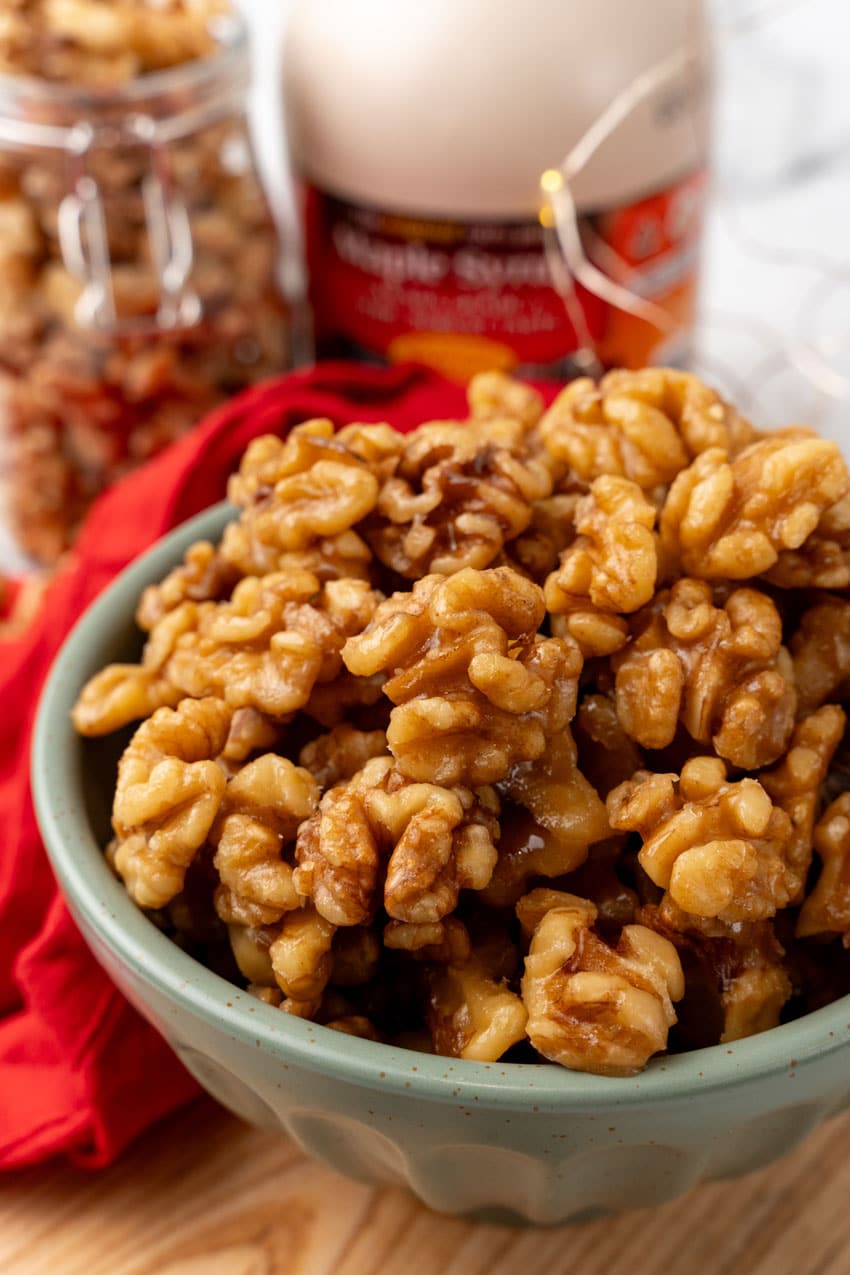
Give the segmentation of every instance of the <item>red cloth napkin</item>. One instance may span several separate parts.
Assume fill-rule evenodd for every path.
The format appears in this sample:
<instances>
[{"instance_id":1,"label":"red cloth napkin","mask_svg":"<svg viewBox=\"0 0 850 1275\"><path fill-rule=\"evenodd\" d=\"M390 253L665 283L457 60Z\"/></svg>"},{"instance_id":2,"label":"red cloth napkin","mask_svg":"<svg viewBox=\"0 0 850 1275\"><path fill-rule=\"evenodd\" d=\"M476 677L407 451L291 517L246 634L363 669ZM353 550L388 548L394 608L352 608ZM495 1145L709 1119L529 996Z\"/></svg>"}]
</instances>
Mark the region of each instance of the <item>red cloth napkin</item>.
<instances>
[{"instance_id":1,"label":"red cloth napkin","mask_svg":"<svg viewBox=\"0 0 850 1275\"><path fill-rule=\"evenodd\" d=\"M34 817L29 782L30 736L40 689L55 654L77 617L125 565L171 528L224 496L227 478L251 438L267 432L283 433L294 424L312 416L327 416L338 422L388 420L403 431L428 418L464 415L465 397L462 388L418 369L377 370L340 364L328 364L255 387L217 411L191 434L103 496L91 511L73 553L46 593L38 620L24 635L0 641L0 700L4 707L0 754L0 1097L0 1168L20 1167L62 1152L93 1168L108 1165L134 1136L193 1096L198 1089L162 1039L126 1003L92 957L71 920L48 865Z\"/></svg>"}]
</instances>

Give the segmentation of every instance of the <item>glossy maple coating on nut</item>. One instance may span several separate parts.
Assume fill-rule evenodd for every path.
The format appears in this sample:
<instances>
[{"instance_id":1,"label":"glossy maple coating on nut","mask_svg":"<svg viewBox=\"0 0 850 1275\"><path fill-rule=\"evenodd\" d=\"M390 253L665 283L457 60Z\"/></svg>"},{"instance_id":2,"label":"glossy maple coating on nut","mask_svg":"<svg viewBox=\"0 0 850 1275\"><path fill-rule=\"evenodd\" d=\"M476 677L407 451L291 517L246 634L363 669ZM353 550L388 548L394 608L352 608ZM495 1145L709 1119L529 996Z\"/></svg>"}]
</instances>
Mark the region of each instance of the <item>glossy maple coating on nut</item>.
<instances>
[{"instance_id":1,"label":"glossy maple coating on nut","mask_svg":"<svg viewBox=\"0 0 850 1275\"><path fill-rule=\"evenodd\" d=\"M261 575L291 567L315 572L319 579L368 579L372 552L354 528L375 507L382 474L393 467L404 440L387 425L352 425L336 433L330 421L320 418L294 427L283 440L268 434L250 443L237 472L228 483L228 499L243 508L240 517L226 529L222 542L222 557L244 574Z\"/></svg>"},{"instance_id":2,"label":"glossy maple coating on nut","mask_svg":"<svg viewBox=\"0 0 850 1275\"><path fill-rule=\"evenodd\" d=\"M547 458L529 448L526 428L520 420L498 416L481 420L474 417L466 422L431 422L406 437L394 474L383 482L374 514L363 532L378 560L405 578L415 580L434 571L446 574L468 567L482 569L492 564L508 544L522 534L532 521L532 503L552 495L552 477Z\"/></svg>"},{"instance_id":3,"label":"glossy maple coating on nut","mask_svg":"<svg viewBox=\"0 0 850 1275\"><path fill-rule=\"evenodd\" d=\"M533 876L556 877L572 871L586 860L589 846L606 838L610 831L604 803L578 768L577 753L569 728L565 728L549 741L546 752L540 761L516 764L498 787L499 793L511 803L503 819L498 862L483 897L493 906L512 906L525 890L528 879Z\"/></svg>"},{"instance_id":4,"label":"glossy maple coating on nut","mask_svg":"<svg viewBox=\"0 0 850 1275\"><path fill-rule=\"evenodd\" d=\"M639 371L613 371L604 376L598 385L585 377L572 382L558 395L540 423L540 435L548 453L586 483L610 474L632 480L647 492L670 483L697 455L711 447L723 447L735 452L752 440L754 430L739 414L693 375L672 369L646 369Z\"/></svg>"},{"instance_id":5,"label":"glossy maple coating on nut","mask_svg":"<svg viewBox=\"0 0 850 1275\"><path fill-rule=\"evenodd\" d=\"M419 925L439 922L455 909L461 888L481 890L488 883L496 861L498 801L491 789L468 790L407 781L395 768L392 758L382 757L371 760L357 775L326 792L315 815L301 827L296 847L296 889L311 899L319 912L337 926L369 923L377 910L383 869L383 904L390 919Z\"/></svg>"},{"instance_id":6,"label":"glossy maple coating on nut","mask_svg":"<svg viewBox=\"0 0 850 1275\"><path fill-rule=\"evenodd\" d=\"M165 676L186 693L191 695L218 694L234 707L251 707L278 719L305 706L316 682L330 682L341 669L340 651L348 636L366 627L379 598L364 582L355 580L329 581L323 587L311 572L292 569L263 577L246 577L236 586L230 599L219 603L184 604L184 608L193 607L186 629L177 640L164 668ZM148 641L155 641L160 627L156 625Z\"/></svg>"},{"instance_id":7,"label":"glossy maple coating on nut","mask_svg":"<svg viewBox=\"0 0 850 1275\"><path fill-rule=\"evenodd\" d=\"M792 822L785 811L774 805L763 786L753 778L728 783L723 762L717 758L695 758L685 765L680 776L642 772L610 793L606 804L613 829L639 832L644 842L638 860L653 882L670 893L673 902L685 912L732 923L770 917L792 900L796 889L795 865L789 859L793 831Z\"/></svg>"},{"instance_id":8,"label":"glossy maple coating on nut","mask_svg":"<svg viewBox=\"0 0 850 1275\"><path fill-rule=\"evenodd\" d=\"M804 903L799 915L797 930L798 937L833 934L842 934L845 947L850 945L850 792L844 792L825 811L814 831L814 848L821 862L821 872L813 890Z\"/></svg>"},{"instance_id":9,"label":"glossy maple coating on nut","mask_svg":"<svg viewBox=\"0 0 850 1275\"><path fill-rule=\"evenodd\" d=\"M332 947L335 927L309 906L284 914L275 938L268 949L275 980L285 995L295 1001L312 1002L320 997L331 976L333 966ZM307 1016L312 1017L312 1011L308 1011Z\"/></svg>"},{"instance_id":10,"label":"glossy maple coating on nut","mask_svg":"<svg viewBox=\"0 0 850 1275\"><path fill-rule=\"evenodd\" d=\"M586 694L579 704L571 730L578 748L578 766L603 800L612 789L628 779L644 765L643 755L632 737L625 731L618 715L616 705L612 697L600 694Z\"/></svg>"},{"instance_id":11,"label":"glossy maple coating on nut","mask_svg":"<svg viewBox=\"0 0 850 1275\"><path fill-rule=\"evenodd\" d=\"M389 672L383 691L395 705L388 730L388 744L402 772L413 779L476 785L501 780L514 763L539 758L544 751L547 737L563 729L572 717L581 658L575 646L561 640L534 637L544 615L543 593L537 586L508 567L480 572L467 568L450 577L431 575L417 582L410 593L397 593L380 605L366 631L347 642L342 655L348 670L360 677Z\"/></svg>"},{"instance_id":12,"label":"glossy maple coating on nut","mask_svg":"<svg viewBox=\"0 0 850 1275\"><path fill-rule=\"evenodd\" d=\"M185 601L216 601L229 594L239 577L235 568L222 559L217 548L208 542L199 541L189 547L180 566L176 567L158 584L148 586L143 592L136 613L136 621L141 629L150 632L167 612L173 611Z\"/></svg>"},{"instance_id":13,"label":"glossy maple coating on nut","mask_svg":"<svg viewBox=\"0 0 850 1275\"><path fill-rule=\"evenodd\" d=\"M820 438L793 434L768 437L747 447L733 459L719 447L704 452L674 479L660 516L661 543L668 564L680 564L683 573L706 579L745 579L763 574L775 565L781 551L799 549L816 528L823 512L848 493L850 482L847 467L836 444Z\"/></svg>"},{"instance_id":14,"label":"glossy maple coating on nut","mask_svg":"<svg viewBox=\"0 0 850 1275\"><path fill-rule=\"evenodd\" d=\"M76 730L83 736L94 737L110 734L131 722L148 718L159 706L175 707L183 697L183 693L156 670L128 664L115 664L108 666L92 677L82 690L72 710L72 719Z\"/></svg>"},{"instance_id":15,"label":"glossy maple coating on nut","mask_svg":"<svg viewBox=\"0 0 850 1275\"><path fill-rule=\"evenodd\" d=\"M318 787L310 773L275 754L265 754L244 766L228 783L209 837L215 849L214 863L222 884L234 898L263 908L265 925L278 920L284 913L298 907L300 902L292 880L292 866L281 857L283 848L294 841L298 827L316 808L319 797Z\"/></svg>"},{"instance_id":16,"label":"glossy maple coating on nut","mask_svg":"<svg viewBox=\"0 0 850 1275\"><path fill-rule=\"evenodd\" d=\"M214 760L222 750L229 730L231 711L217 699L182 700L176 709L160 708L138 728L120 761L113 810L113 824L116 840L112 861L133 900L146 909L163 907L181 891L189 865L207 838L224 794L227 779Z\"/></svg>"},{"instance_id":17,"label":"glossy maple coating on nut","mask_svg":"<svg viewBox=\"0 0 850 1275\"><path fill-rule=\"evenodd\" d=\"M778 941L771 920L729 923L684 913L667 893L659 905L646 905L639 912L638 921L669 939L679 951L686 974L686 987L680 1014L688 1013L700 1022L698 1030L703 1033L712 1017L712 1007L700 1000L702 983L694 978L695 991L691 992L691 978L696 964L704 975L717 1000L716 1010L719 1020L715 1036L700 1036L699 1044L726 1043L765 1031L779 1024L781 1012L792 994L791 980L783 965L784 950Z\"/></svg>"},{"instance_id":18,"label":"glossy maple coating on nut","mask_svg":"<svg viewBox=\"0 0 850 1275\"><path fill-rule=\"evenodd\" d=\"M578 502L574 515L577 538L561 555L559 567L547 578L544 593L548 613L566 616L566 632L575 639L585 657L609 655L622 648L627 639L628 626L618 613L631 613L646 605L654 594L657 572L657 552L653 534L656 512L635 482L607 475L594 480L589 495Z\"/></svg>"},{"instance_id":19,"label":"glossy maple coating on nut","mask_svg":"<svg viewBox=\"0 0 850 1275\"><path fill-rule=\"evenodd\" d=\"M714 604L712 587L708 582L687 578L677 581L670 592L658 594L652 605L634 619L629 647L611 662L616 674L616 700L619 719L627 733L645 748L662 749L671 743L680 720L692 738L702 744L712 743L718 754L743 769L753 770L772 762L784 752L793 730L797 698L790 658L782 645L782 624L775 605L765 594L750 588L734 589L722 606Z\"/></svg>"},{"instance_id":20,"label":"glossy maple coating on nut","mask_svg":"<svg viewBox=\"0 0 850 1275\"><path fill-rule=\"evenodd\" d=\"M284 441L269 434L252 441L228 487L228 498L243 509L238 519L226 527L220 550L223 560L243 574L260 575L291 568L313 571L320 579L355 578L367 579L371 553L353 527L375 507L380 482L368 463L334 431L330 420L312 420L295 427ZM360 431L379 431L379 439L402 439L386 426L361 426Z\"/></svg>"},{"instance_id":21,"label":"glossy maple coating on nut","mask_svg":"<svg viewBox=\"0 0 850 1275\"><path fill-rule=\"evenodd\" d=\"M587 901L564 893L537 921L526 960L521 993L528 1012L527 1035L536 1049L546 1057L571 1068L606 1075L630 1075L642 1069L650 1057L666 1047L668 1030L677 1019L672 1004L683 996L684 982L676 949L668 940L640 925L625 925L616 948L609 947L593 931L597 909Z\"/></svg>"}]
</instances>

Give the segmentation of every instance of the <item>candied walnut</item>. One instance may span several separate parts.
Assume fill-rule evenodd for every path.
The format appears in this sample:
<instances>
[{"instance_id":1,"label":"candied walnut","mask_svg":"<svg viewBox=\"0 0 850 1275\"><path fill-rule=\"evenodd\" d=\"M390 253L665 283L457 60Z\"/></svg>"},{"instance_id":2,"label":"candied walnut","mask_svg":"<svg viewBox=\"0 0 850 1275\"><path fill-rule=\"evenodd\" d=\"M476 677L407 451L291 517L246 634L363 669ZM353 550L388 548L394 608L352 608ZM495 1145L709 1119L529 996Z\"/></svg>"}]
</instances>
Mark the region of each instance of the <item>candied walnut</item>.
<instances>
[{"instance_id":1,"label":"candied walnut","mask_svg":"<svg viewBox=\"0 0 850 1275\"><path fill-rule=\"evenodd\" d=\"M644 764L641 752L620 721L615 704L607 695L595 694L585 696L580 702L572 728L578 749L578 765L592 786L603 799L614 787L630 778Z\"/></svg>"},{"instance_id":2,"label":"candied walnut","mask_svg":"<svg viewBox=\"0 0 850 1275\"><path fill-rule=\"evenodd\" d=\"M370 761L349 781L330 789L323 797L315 814L300 827L295 854L298 866L294 874L295 885L300 894L311 899L318 913L336 926L356 926L370 922L376 910L380 863L380 848L362 799L363 792L385 781L392 767L392 758L377 758Z\"/></svg>"},{"instance_id":3,"label":"candied walnut","mask_svg":"<svg viewBox=\"0 0 850 1275\"><path fill-rule=\"evenodd\" d=\"M799 938L817 935L841 934L845 948L850 946L850 792L843 792L825 811L814 832L814 848L821 862L821 872L813 890L806 899L800 912L796 932Z\"/></svg>"},{"instance_id":4,"label":"candied walnut","mask_svg":"<svg viewBox=\"0 0 850 1275\"><path fill-rule=\"evenodd\" d=\"M489 881L496 859L495 839L498 835L498 801L492 789L441 788L437 785L407 782L395 769L392 758L378 758L369 762L356 776L326 793L315 816L300 829L296 849L296 886L322 914L339 926L369 922L376 909L380 870L385 862L384 905L391 918L416 924L436 923L455 909L461 888L481 890Z\"/></svg>"},{"instance_id":5,"label":"candied walnut","mask_svg":"<svg viewBox=\"0 0 850 1275\"><path fill-rule=\"evenodd\" d=\"M310 773L275 754L266 754L245 766L229 781L209 838L216 849L214 863L222 884L235 897L268 910L266 924L277 920L286 912L299 907L300 900L292 879L292 866L282 859L282 849L294 840L298 827L316 808L319 796L318 787Z\"/></svg>"},{"instance_id":6,"label":"candied walnut","mask_svg":"<svg viewBox=\"0 0 850 1275\"><path fill-rule=\"evenodd\" d=\"M531 429L541 418L544 406L542 396L531 387L501 372L492 371L477 374L470 381L467 392L467 397L472 418L476 420L510 419L517 420L527 429Z\"/></svg>"},{"instance_id":7,"label":"candied walnut","mask_svg":"<svg viewBox=\"0 0 850 1275\"><path fill-rule=\"evenodd\" d=\"M382 484L375 513L363 527L363 534L379 560L405 578L415 580L430 572L447 575L465 568L484 569L494 562L506 545L525 531L531 521L533 502L550 496L553 483L547 461L528 447L523 421L500 416L464 422L441 421L427 422L406 438L395 473Z\"/></svg>"},{"instance_id":8,"label":"candied walnut","mask_svg":"<svg viewBox=\"0 0 850 1275\"><path fill-rule=\"evenodd\" d=\"M236 587L229 602L183 605L191 610L191 626L178 637L164 667L164 675L186 693L196 697L215 693L235 708L250 707L278 720L306 705L316 682L330 682L341 669L340 649L348 637L363 630L373 613L379 597L361 580L328 581L323 587L311 572L290 570L262 577L246 577ZM150 642L156 642L162 625L170 620L168 615L152 632Z\"/></svg>"},{"instance_id":9,"label":"candied walnut","mask_svg":"<svg viewBox=\"0 0 850 1275\"><path fill-rule=\"evenodd\" d=\"M562 640L534 638L545 613L541 589L508 567L481 572L468 569L449 577L431 575L417 582L410 593L397 593L380 605L366 631L347 642L342 655L348 670L362 677L388 672L384 692L394 704L387 741L401 771L410 778L444 784L462 783L477 785L498 780L517 762L535 760L544 753L547 738L562 730L573 715L581 658L575 646Z\"/></svg>"},{"instance_id":10,"label":"candied walnut","mask_svg":"<svg viewBox=\"0 0 850 1275\"><path fill-rule=\"evenodd\" d=\"M479 956L474 955L462 967L438 966L426 970L427 1007L426 1018L434 1049L437 1054L486 1062L496 1061L509 1049L524 1038L527 1012L520 998L493 975Z\"/></svg>"},{"instance_id":11,"label":"candied walnut","mask_svg":"<svg viewBox=\"0 0 850 1275\"><path fill-rule=\"evenodd\" d=\"M792 992L791 980L783 966L784 949L778 941L771 920L729 923L690 915L678 908L667 894L659 906L647 905L639 913L639 921L669 939L678 950L685 973L685 995L679 1007L680 1029L692 1048L742 1039L778 1025L782 1011Z\"/></svg>"},{"instance_id":12,"label":"candied walnut","mask_svg":"<svg viewBox=\"0 0 850 1275\"><path fill-rule=\"evenodd\" d=\"M775 565L782 550L798 550L816 528L823 512L846 494L850 485L847 469L837 444L816 437L778 436L766 438L749 446L731 462L725 450L712 448L702 453L673 483L661 513L660 526L662 548L670 564L680 563L684 572L707 579L741 579L764 574Z\"/></svg>"},{"instance_id":13,"label":"candied walnut","mask_svg":"<svg viewBox=\"0 0 850 1275\"><path fill-rule=\"evenodd\" d=\"M666 1048L668 1031L677 1019L672 1004L684 995L684 979L675 946L643 925L625 925L615 949L604 942L592 931L598 913L591 902L563 894L558 902L543 914L535 926L521 984L523 1000L528 1010L527 1034L533 1045L543 1056L568 1068L606 1075L631 1075L642 1069L651 1056Z\"/></svg>"},{"instance_id":14,"label":"candied walnut","mask_svg":"<svg viewBox=\"0 0 850 1275\"><path fill-rule=\"evenodd\" d=\"M586 483L607 474L631 479L646 491L670 483L692 458L709 448L722 447L734 452L753 438L753 428L714 392L691 374L669 369L655 368L632 372L619 370L605 375L598 386L586 377L572 382L558 395L540 423L540 435L549 454Z\"/></svg>"},{"instance_id":15,"label":"candied walnut","mask_svg":"<svg viewBox=\"0 0 850 1275\"><path fill-rule=\"evenodd\" d=\"M389 917L415 925L440 921L455 909L461 889L481 890L489 883L497 858L499 801L493 789L442 788L432 784L407 783L402 786L390 779L387 792L377 788L364 795L364 802L374 826L394 845L387 866L383 903Z\"/></svg>"},{"instance_id":16,"label":"candied walnut","mask_svg":"<svg viewBox=\"0 0 850 1275\"><path fill-rule=\"evenodd\" d=\"M321 995L331 976L333 964L332 947L335 927L309 906L286 913L281 922L276 936L268 949L275 980L285 996L299 1002L312 1001Z\"/></svg>"},{"instance_id":17,"label":"candied walnut","mask_svg":"<svg viewBox=\"0 0 850 1275\"><path fill-rule=\"evenodd\" d=\"M412 923L391 919L384 928L383 937L385 947L391 950L404 951L419 960L462 967L469 960L472 949L470 935L464 923L454 916L449 916L440 921L424 923Z\"/></svg>"},{"instance_id":18,"label":"candied walnut","mask_svg":"<svg viewBox=\"0 0 850 1275\"><path fill-rule=\"evenodd\" d=\"M548 577L543 594L549 613L566 616L566 630L576 641L585 657L610 655L626 643L627 627L617 614L633 612L646 605L654 594L658 560L653 532L656 512L635 483L623 478L608 476L594 480L589 495L578 503L574 522L579 536L561 556L559 567Z\"/></svg>"},{"instance_id":19,"label":"candied walnut","mask_svg":"<svg viewBox=\"0 0 850 1275\"><path fill-rule=\"evenodd\" d=\"M83 688L72 711L72 721L79 734L88 737L102 736L117 730L133 721L147 718L159 707L175 707L184 694L158 672L137 665L115 664L108 666L91 678Z\"/></svg>"},{"instance_id":20,"label":"candied walnut","mask_svg":"<svg viewBox=\"0 0 850 1275\"><path fill-rule=\"evenodd\" d=\"M385 732L381 730L367 731L359 730L347 723L341 723L326 734L320 736L303 746L299 756L299 763L312 773L320 788L324 790L334 786L341 781L349 779L371 759L385 755L387 751Z\"/></svg>"},{"instance_id":21,"label":"candied walnut","mask_svg":"<svg viewBox=\"0 0 850 1275\"><path fill-rule=\"evenodd\" d=\"M796 887L793 864L788 860L793 833L790 816L772 802L764 787L754 778L728 783L724 764L719 758L694 758L683 767L681 775L641 773L609 794L607 805L612 828L640 833L643 842L638 861L655 885L669 891L672 901L685 912L732 923L769 917L789 903Z\"/></svg>"},{"instance_id":22,"label":"candied walnut","mask_svg":"<svg viewBox=\"0 0 850 1275\"><path fill-rule=\"evenodd\" d=\"M801 903L812 856L812 841L821 788L827 776L832 759L844 733L847 717L838 706L825 706L801 721L795 729L787 755L773 770L760 774L760 782L777 807L785 811L791 821L792 831L785 857L785 884L792 905Z\"/></svg>"},{"instance_id":23,"label":"candied walnut","mask_svg":"<svg viewBox=\"0 0 850 1275\"><path fill-rule=\"evenodd\" d=\"M75 727L84 735L95 736L106 734L148 715L161 706L174 707L187 692L173 682L166 667L179 638L194 627L196 613L195 604L183 603L164 614L145 644L141 665L124 664L110 665L90 679L82 691L72 712Z\"/></svg>"},{"instance_id":24,"label":"candied walnut","mask_svg":"<svg viewBox=\"0 0 850 1275\"><path fill-rule=\"evenodd\" d=\"M370 551L353 528L375 507L379 490L378 477L349 447L335 438L331 421L314 419L292 429L284 441L270 435L256 439L246 451L238 473L231 478L228 488L229 500L244 508L240 517L226 528L220 548L222 559L245 574L263 575L290 568L314 570L321 578L368 578Z\"/></svg>"},{"instance_id":25,"label":"candied walnut","mask_svg":"<svg viewBox=\"0 0 850 1275\"><path fill-rule=\"evenodd\" d=\"M142 593L136 613L136 621L140 628L149 632L164 616L185 602L217 601L228 596L239 577L238 572L221 558L217 549L210 542L200 541L189 547L181 565L175 568L158 584L148 586Z\"/></svg>"},{"instance_id":26,"label":"candied walnut","mask_svg":"<svg viewBox=\"0 0 850 1275\"><path fill-rule=\"evenodd\" d=\"M617 711L624 730L645 748L662 749L672 743L680 720L693 740L703 744L712 743L717 753L741 769L753 770L770 763L784 752L793 729L797 700L790 658L782 644L782 622L774 603L765 595L748 587L732 590L722 607L714 605L712 587L708 582L685 578L663 593L633 623L633 635L626 650L614 657Z\"/></svg>"},{"instance_id":27,"label":"candied walnut","mask_svg":"<svg viewBox=\"0 0 850 1275\"><path fill-rule=\"evenodd\" d=\"M846 495L824 511L816 528L799 549L781 551L775 565L766 574L766 580L784 589L818 588L823 589L847 589L850 585L850 495Z\"/></svg>"},{"instance_id":28,"label":"candied walnut","mask_svg":"<svg viewBox=\"0 0 850 1275\"><path fill-rule=\"evenodd\" d=\"M493 906L512 906L525 889L529 876L555 877L574 870L586 859L590 845L607 837L610 831L605 806L597 793L578 769L576 748L569 730L566 726L563 731L549 742L545 755L538 762L515 765L498 789L513 804L513 810L503 821L498 860L484 897Z\"/></svg>"},{"instance_id":29,"label":"candied walnut","mask_svg":"<svg viewBox=\"0 0 850 1275\"><path fill-rule=\"evenodd\" d=\"M850 691L850 602L837 598L831 598L808 609L804 614L790 644L798 693L800 713L808 713L828 701L847 698Z\"/></svg>"},{"instance_id":30,"label":"candied walnut","mask_svg":"<svg viewBox=\"0 0 850 1275\"><path fill-rule=\"evenodd\" d=\"M181 892L188 869L209 833L225 791L226 777L215 761L227 738L231 712L220 700L181 700L176 709L160 708L138 728L120 761L113 810L113 827L117 838L112 857L115 869L135 902L143 908L161 908Z\"/></svg>"}]
</instances>

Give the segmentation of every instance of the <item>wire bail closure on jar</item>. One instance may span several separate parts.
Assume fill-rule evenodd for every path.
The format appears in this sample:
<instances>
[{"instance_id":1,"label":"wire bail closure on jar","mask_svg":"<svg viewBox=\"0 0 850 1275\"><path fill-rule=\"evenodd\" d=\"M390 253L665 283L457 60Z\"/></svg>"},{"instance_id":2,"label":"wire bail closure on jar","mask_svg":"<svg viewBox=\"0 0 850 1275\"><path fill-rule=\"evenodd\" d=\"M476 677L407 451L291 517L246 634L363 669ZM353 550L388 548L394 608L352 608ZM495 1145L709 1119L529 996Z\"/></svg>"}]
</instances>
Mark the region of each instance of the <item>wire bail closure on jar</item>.
<instances>
[{"instance_id":1,"label":"wire bail closure on jar","mask_svg":"<svg viewBox=\"0 0 850 1275\"><path fill-rule=\"evenodd\" d=\"M116 141L145 147L150 155L150 170L141 184L151 256L159 291L158 307L152 317L122 318L118 315L112 283L112 268L105 207L98 183L89 170L88 159L94 147L108 140L85 121L69 129L65 145L70 191L61 202L58 213L59 245L66 268L84 287L74 309L77 324L119 335L144 335L156 330L171 330L195 326L202 318L203 304L190 284L194 256L192 232L187 209L173 188L168 148L160 138L157 121L146 115L133 115L124 124Z\"/></svg>"}]
</instances>

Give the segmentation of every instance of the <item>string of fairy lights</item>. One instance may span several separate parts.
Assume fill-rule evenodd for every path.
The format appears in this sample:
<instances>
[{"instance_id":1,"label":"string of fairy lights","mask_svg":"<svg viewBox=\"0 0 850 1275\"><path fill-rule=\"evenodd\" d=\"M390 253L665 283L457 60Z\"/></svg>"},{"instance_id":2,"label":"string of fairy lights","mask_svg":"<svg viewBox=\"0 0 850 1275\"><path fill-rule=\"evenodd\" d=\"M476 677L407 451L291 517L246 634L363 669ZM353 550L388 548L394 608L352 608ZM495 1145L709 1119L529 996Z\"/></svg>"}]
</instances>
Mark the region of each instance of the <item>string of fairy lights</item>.
<instances>
[{"instance_id":1,"label":"string of fairy lights","mask_svg":"<svg viewBox=\"0 0 850 1275\"><path fill-rule=\"evenodd\" d=\"M558 166L546 170L540 177L540 217L550 274L577 334L580 347L574 359L580 372L598 376L601 367L576 289L577 284L614 307L642 319L667 336L676 334L677 321L667 310L636 294L622 280L629 275L624 262L617 278L588 257L573 190L576 179L597 152L638 107L667 86L694 72L692 52L684 47L641 74L620 91ZM824 311L850 289L850 258L843 266L817 250L770 247L748 235L745 226L735 224L735 238L748 255L777 270L804 269L817 273L800 305L793 335L775 330L765 321L761 326L766 345L771 347L757 371L764 380L791 368L823 399L836 403L850 402L850 377L835 366L835 356L850 354L850 304L847 308L847 330L814 337ZM745 37L807 5L811 0L715 0L713 38L720 43ZM702 118L693 117L695 155L705 152ZM705 316L712 325L735 324L736 316L715 313ZM726 379L735 381L734 370Z\"/></svg>"}]
</instances>

